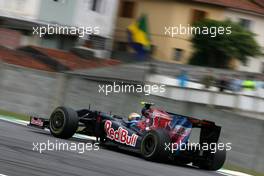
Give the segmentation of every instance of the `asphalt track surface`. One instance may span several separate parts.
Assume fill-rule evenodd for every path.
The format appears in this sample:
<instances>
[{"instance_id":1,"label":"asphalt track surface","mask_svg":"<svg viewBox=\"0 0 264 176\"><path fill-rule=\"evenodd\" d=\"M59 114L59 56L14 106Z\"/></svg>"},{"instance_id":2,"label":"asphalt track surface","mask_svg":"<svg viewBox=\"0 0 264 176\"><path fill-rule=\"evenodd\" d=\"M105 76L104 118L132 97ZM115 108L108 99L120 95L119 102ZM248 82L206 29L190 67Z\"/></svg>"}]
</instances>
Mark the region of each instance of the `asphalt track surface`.
<instances>
[{"instance_id":1,"label":"asphalt track surface","mask_svg":"<svg viewBox=\"0 0 264 176\"><path fill-rule=\"evenodd\" d=\"M75 176L79 175L84 176L216 176L221 174L211 171L207 171L201 170L187 166L185 167L153 162L147 161L139 157L134 155L101 148L97 151L86 151L85 153L81 154L75 151L46 151L40 154L37 150L33 151L33 142L44 142L51 141L55 142L59 139L53 137L46 131L35 130L28 127L0 120L0 175L17 176L25 176L36 175L40 176L53 175L58 176L62 175L64 176L68 175ZM84 142L84 140L72 138L68 140L58 140L61 142ZM93 142L89 141L85 140L85 142Z\"/></svg>"}]
</instances>

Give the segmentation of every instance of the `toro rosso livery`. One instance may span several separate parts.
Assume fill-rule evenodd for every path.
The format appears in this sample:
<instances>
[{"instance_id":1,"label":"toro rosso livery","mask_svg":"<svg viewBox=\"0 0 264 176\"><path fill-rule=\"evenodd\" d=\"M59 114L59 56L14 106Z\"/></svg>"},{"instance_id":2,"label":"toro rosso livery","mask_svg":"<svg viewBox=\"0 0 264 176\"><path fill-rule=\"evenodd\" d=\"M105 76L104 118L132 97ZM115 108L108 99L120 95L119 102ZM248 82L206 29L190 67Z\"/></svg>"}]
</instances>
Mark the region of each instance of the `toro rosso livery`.
<instances>
[{"instance_id":1,"label":"toro rosso livery","mask_svg":"<svg viewBox=\"0 0 264 176\"><path fill-rule=\"evenodd\" d=\"M128 119L102 112L88 109L74 110L67 107L59 107L55 109L51 115L49 120L31 116L29 125L42 128L49 128L52 135L56 137L66 139L72 137L75 132L96 137L102 145L115 147L139 153L147 160L162 161L170 161L179 164L189 164L189 163L200 168L210 170L217 170L221 168L225 162L226 154L226 150L217 150L212 153L210 149L206 150L200 148L194 147L190 145L189 140L190 135L193 128L200 128L199 145L208 144L218 144L220 135L221 127L210 121L202 120L165 111L161 109L152 107L152 103L143 102L144 107L139 118L134 112ZM185 145L184 149L180 149L182 145Z\"/></svg>"}]
</instances>

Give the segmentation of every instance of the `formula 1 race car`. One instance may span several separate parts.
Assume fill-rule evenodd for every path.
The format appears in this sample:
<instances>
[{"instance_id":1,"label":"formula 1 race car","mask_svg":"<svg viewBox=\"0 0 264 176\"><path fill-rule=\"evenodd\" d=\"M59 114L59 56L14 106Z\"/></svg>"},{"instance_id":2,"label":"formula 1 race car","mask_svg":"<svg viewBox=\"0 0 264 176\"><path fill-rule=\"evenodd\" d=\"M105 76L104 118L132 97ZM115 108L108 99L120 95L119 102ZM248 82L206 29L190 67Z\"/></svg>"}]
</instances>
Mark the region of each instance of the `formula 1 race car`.
<instances>
[{"instance_id":1,"label":"formula 1 race car","mask_svg":"<svg viewBox=\"0 0 264 176\"><path fill-rule=\"evenodd\" d=\"M222 148L212 148L209 146L216 146L219 142L221 127L210 121L193 118L165 111L161 109L152 107L153 104L144 102L142 112L142 119L132 126L129 121L123 119L122 117L88 109L74 110L67 107L59 107L55 109L51 115L49 120L42 118L32 116L30 119L30 126L50 129L51 134L56 137L65 139L70 138L78 131L83 134L96 137L102 145L113 146L123 149L139 153L147 160L160 161L171 161L183 165L192 163L192 165L208 170L219 170L223 165L226 158L226 150L222 145ZM195 145L191 145L189 139L191 132L193 128L201 128L200 133L199 142Z\"/></svg>"}]
</instances>

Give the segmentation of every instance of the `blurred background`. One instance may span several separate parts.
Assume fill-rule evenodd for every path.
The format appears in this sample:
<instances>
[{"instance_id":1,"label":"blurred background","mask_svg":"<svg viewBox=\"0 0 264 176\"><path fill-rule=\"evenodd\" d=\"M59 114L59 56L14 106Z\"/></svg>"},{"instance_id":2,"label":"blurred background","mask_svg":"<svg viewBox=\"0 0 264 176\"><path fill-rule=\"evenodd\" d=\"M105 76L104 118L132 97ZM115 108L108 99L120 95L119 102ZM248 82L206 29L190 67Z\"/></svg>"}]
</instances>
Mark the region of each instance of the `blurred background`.
<instances>
[{"instance_id":1,"label":"blurred background","mask_svg":"<svg viewBox=\"0 0 264 176\"><path fill-rule=\"evenodd\" d=\"M219 0L215 1L205 0L74 0L0 0L0 104L1 114L10 115L15 114L23 119L24 114L36 113L43 116L48 117L53 108L59 105L65 105L77 108L85 108L91 104L93 109L112 112L125 116L131 112L140 110L139 102L144 100L153 102L167 110L191 116L212 120L223 126L222 139L226 142L232 142L232 151L229 152L227 166L233 168L251 173L263 173L264 154L261 149L264 144L263 138L264 128L264 57L263 53L264 41L264 0ZM98 84L113 84L113 82L124 84L166 84L166 93L154 93L149 96L143 94L131 93L111 94L107 96L98 92ZM165 27L186 26L232 26L232 35L219 35L214 38L204 35L193 35L183 34L174 36L166 35ZM93 34L82 37L70 34L47 34L42 37L33 33L33 28L40 27L45 27L49 25L65 27L98 27L100 31L98 35Z\"/></svg>"}]
</instances>

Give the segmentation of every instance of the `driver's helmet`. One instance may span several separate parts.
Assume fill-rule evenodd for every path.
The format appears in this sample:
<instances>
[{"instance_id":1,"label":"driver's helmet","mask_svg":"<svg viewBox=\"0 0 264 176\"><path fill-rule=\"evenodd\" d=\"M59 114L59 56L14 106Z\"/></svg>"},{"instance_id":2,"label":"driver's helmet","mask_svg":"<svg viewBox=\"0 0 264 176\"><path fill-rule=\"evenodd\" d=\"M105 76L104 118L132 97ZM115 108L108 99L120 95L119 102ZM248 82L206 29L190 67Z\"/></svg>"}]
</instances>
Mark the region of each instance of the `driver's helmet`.
<instances>
[{"instance_id":1,"label":"driver's helmet","mask_svg":"<svg viewBox=\"0 0 264 176\"><path fill-rule=\"evenodd\" d=\"M140 115L137 113L131 113L128 117L128 121L138 121L142 118L141 115Z\"/></svg>"}]
</instances>

